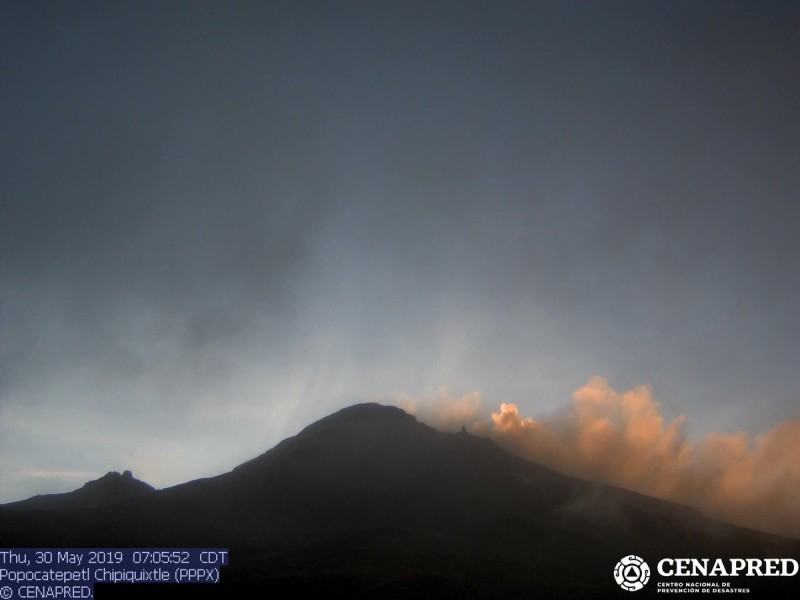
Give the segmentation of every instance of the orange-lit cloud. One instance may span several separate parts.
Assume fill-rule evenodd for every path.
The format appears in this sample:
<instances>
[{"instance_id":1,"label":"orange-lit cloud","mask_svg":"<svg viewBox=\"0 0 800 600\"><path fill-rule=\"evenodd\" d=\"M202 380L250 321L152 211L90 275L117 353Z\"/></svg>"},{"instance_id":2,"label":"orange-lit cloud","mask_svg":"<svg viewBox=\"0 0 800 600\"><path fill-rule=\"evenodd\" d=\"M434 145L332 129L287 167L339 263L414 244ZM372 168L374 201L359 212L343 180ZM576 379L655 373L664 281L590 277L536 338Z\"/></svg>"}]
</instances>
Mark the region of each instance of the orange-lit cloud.
<instances>
[{"instance_id":1,"label":"orange-lit cloud","mask_svg":"<svg viewBox=\"0 0 800 600\"><path fill-rule=\"evenodd\" d=\"M422 402L400 397L399 404L431 425L450 429L463 425L472 432L490 436L510 451L558 470L584 478L601 481L692 506L712 517L775 533L800 537L800 418L781 423L757 437L742 431L730 434L713 433L696 443L685 439L685 416L666 422L648 386L642 386L620 394L602 377L594 377L574 393L571 405L557 416L540 420L522 416L515 404L501 404L500 410L485 419L480 414L481 397L477 391L459 398L451 397L446 389L441 389L433 400Z\"/></svg>"}]
</instances>

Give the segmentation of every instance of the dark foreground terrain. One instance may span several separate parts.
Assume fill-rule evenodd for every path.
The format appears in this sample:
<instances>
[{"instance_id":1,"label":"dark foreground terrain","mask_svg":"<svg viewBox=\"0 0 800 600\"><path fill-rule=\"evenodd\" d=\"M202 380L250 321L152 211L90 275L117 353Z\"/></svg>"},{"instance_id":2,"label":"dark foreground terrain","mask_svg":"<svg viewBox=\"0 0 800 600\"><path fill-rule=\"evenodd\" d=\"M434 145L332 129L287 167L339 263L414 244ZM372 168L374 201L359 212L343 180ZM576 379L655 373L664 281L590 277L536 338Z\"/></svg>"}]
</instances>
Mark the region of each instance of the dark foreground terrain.
<instances>
[{"instance_id":1,"label":"dark foreground terrain","mask_svg":"<svg viewBox=\"0 0 800 600\"><path fill-rule=\"evenodd\" d=\"M800 559L800 541L777 537L710 520L689 508L615 488L573 478L508 454L490 441L463 433L451 434L433 430L397 408L368 404L347 408L316 423L262 455L223 475L156 491L126 475L111 474L89 486L89 491L32 499L0 508L0 547L230 547L231 557L220 586L97 585L96 598L148 597L181 598L439 598L642 598L656 595L658 582L667 580L655 572L660 558L785 557ZM791 577L707 578L750 589L749 598L800 598L800 576ZM616 586L612 575L617 560L632 553L648 561L653 574L643 590L629 593ZM117 486L104 495L105 486Z\"/></svg>"}]
</instances>

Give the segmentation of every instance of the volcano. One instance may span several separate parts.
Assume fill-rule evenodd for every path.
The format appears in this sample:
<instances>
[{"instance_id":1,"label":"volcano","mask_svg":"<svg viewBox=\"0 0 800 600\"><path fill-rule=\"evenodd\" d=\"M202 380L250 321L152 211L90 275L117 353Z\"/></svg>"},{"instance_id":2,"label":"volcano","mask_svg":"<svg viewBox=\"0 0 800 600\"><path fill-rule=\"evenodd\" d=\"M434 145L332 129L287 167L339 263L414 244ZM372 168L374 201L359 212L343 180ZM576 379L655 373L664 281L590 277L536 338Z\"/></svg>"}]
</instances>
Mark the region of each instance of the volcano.
<instances>
[{"instance_id":1,"label":"volcano","mask_svg":"<svg viewBox=\"0 0 800 600\"><path fill-rule=\"evenodd\" d=\"M222 475L156 491L137 486L139 491L94 506L18 502L0 508L0 538L5 547L230 547L230 565L223 573L223 584L208 587L148 585L147 595L163 597L252 597L292 598L312 594L332 598L617 598L631 595L613 580L618 560L631 554L648 562L655 579L655 566L661 558L800 557L800 541L762 533L708 519L693 509L603 484L573 478L507 453L492 441L462 432L444 433L427 426L398 408L371 403L349 407L317 422L263 454ZM735 586L751 588L751 597L798 597L798 578L738 578L725 579ZM120 598L126 586L99 587L97 597ZM637 596L655 595L659 590L653 580Z\"/></svg>"}]
</instances>

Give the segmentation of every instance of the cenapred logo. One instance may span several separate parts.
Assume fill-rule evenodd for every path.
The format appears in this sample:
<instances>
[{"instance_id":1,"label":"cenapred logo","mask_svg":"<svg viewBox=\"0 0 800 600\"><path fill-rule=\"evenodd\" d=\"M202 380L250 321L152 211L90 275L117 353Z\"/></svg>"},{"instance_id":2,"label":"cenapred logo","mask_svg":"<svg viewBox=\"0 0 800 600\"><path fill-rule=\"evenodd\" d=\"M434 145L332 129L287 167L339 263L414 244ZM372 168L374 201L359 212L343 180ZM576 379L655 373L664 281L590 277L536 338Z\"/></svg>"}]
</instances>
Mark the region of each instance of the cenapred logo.
<instances>
[{"instance_id":1,"label":"cenapred logo","mask_svg":"<svg viewBox=\"0 0 800 600\"><path fill-rule=\"evenodd\" d=\"M643 588L645 584L649 581L650 573L650 569L647 563L640 557L634 555L630 555L621 559L616 565L614 572L614 577L617 583L624 589L628 591L637 591Z\"/></svg>"}]
</instances>

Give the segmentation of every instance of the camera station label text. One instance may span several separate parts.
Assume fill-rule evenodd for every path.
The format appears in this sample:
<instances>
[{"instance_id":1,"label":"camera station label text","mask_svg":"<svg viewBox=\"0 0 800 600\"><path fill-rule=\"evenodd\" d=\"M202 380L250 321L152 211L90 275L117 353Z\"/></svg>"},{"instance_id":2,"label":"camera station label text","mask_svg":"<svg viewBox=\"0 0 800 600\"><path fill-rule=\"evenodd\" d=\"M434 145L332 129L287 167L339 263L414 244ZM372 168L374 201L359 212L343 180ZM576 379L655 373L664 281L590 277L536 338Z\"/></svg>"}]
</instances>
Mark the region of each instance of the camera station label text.
<instances>
[{"instance_id":1,"label":"camera station label text","mask_svg":"<svg viewBox=\"0 0 800 600\"><path fill-rule=\"evenodd\" d=\"M43 598L94 598L94 583L218 583L220 579L220 567L228 565L228 549L188 548L174 549L108 548L95 549L83 548L74 549L54 548L50 549L30 548L26 549L0 549L0 600Z\"/></svg>"}]
</instances>

